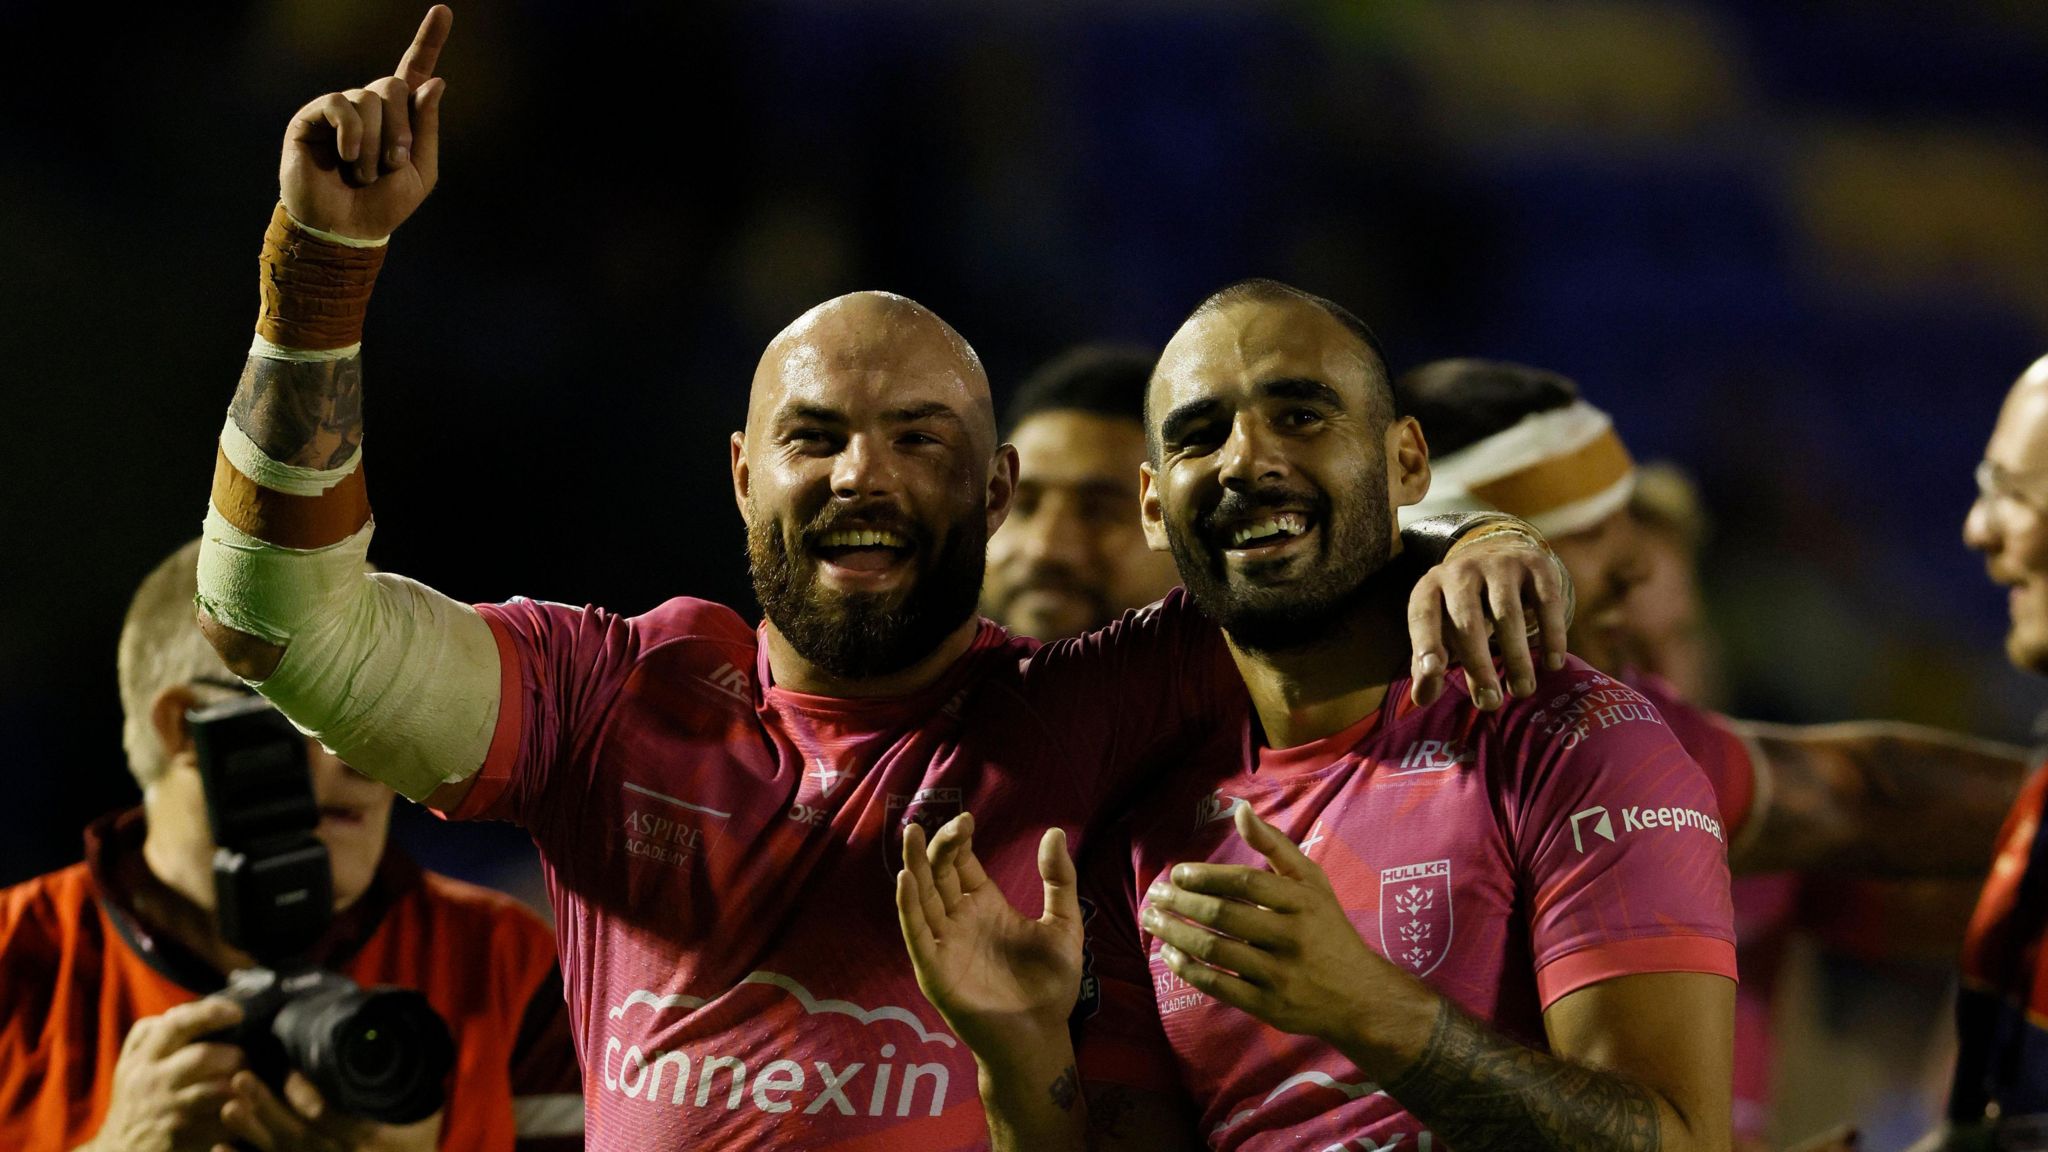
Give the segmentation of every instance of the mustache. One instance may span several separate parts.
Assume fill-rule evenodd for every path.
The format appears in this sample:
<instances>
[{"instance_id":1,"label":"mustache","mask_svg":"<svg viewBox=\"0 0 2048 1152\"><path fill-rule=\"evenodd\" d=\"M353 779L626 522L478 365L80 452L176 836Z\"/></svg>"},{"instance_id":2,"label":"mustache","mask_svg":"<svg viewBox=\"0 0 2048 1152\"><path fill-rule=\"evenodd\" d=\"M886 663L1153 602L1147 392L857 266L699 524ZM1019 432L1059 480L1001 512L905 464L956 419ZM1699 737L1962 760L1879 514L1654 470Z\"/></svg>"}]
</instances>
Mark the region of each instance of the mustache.
<instances>
[{"instance_id":1,"label":"mustache","mask_svg":"<svg viewBox=\"0 0 2048 1152\"><path fill-rule=\"evenodd\" d=\"M1327 518L1326 498L1319 491L1273 485L1249 491L1234 489L1226 490L1216 504L1195 517L1194 526L1199 536L1206 540L1216 538L1219 531L1234 528L1261 518L1262 514L1275 510L1307 510L1318 522Z\"/></svg>"},{"instance_id":2,"label":"mustache","mask_svg":"<svg viewBox=\"0 0 2048 1152\"><path fill-rule=\"evenodd\" d=\"M908 540L914 549L923 550L931 535L925 527L909 517L899 508L891 504L879 503L848 505L828 503L798 531L798 539L806 550L815 550L823 536L839 530L867 530L891 532Z\"/></svg>"}]
</instances>

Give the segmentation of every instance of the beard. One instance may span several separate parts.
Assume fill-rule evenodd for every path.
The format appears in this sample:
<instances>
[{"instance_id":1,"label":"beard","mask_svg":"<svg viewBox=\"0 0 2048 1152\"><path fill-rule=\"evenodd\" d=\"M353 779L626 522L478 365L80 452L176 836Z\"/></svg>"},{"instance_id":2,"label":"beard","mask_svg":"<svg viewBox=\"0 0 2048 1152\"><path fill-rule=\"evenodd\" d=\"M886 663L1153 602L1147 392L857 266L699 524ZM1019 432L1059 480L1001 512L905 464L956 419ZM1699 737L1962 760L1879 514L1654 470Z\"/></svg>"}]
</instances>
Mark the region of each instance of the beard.
<instances>
[{"instance_id":1,"label":"beard","mask_svg":"<svg viewBox=\"0 0 2048 1152\"><path fill-rule=\"evenodd\" d=\"M864 679L904 671L932 652L975 611L983 578L987 532L979 514L947 527L935 550L928 547L931 533L888 509L835 509L829 505L796 535L804 556L795 556L779 524L756 508L750 516L747 537L750 577L762 610L798 654L828 674L843 679ZM844 593L819 585L818 564L808 544L857 515L862 526L887 529L911 540L913 577L904 590L881 593Z\"/></svg>"},{"instance_id":2,"label":"beard","mask_svg":"<svg viewBox=\"0 0 2048 1152\"><path fill-rule=\"evenodd\" d=\"M1339 501L1325 491L1274 486L1250 492L1228 490L1215 507L1196 516L1192 526L1175 526L1167 536L1184 585L1199 609L1217 623L1239 647L1256 652L1280 652L1301 648L1329 638L1343 617L1372 591L1374 577L1386 569L1393 552L1393 538L1387 529L1392 513L1383 463L1370 460L1347 479ZM1282 582L1260 583L1257 562L1233 580L1215 523L1243 523L1265 508L1299 507L1306 499L1320 533L1318 552L1303 575Z\"/></svg>"}]
</instances>

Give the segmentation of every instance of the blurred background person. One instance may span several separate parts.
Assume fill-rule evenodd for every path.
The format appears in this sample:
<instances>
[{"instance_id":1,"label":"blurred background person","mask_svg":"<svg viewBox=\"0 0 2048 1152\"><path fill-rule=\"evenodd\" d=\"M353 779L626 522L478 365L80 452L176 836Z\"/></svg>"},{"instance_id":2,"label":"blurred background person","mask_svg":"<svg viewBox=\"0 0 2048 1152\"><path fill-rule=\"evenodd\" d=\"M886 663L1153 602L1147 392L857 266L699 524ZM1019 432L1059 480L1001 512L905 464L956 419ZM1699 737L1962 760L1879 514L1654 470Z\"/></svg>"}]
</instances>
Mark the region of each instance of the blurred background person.
<instances>
[{"instance_id":1,"label":"blurred background person","mask_svg":"<svg viewBox=\"0 0 2048 1152\"><path fill-rule=\"evenodd\" d=\"M2025 766L2020 749L1916 726L1886 723L1787 726L1740 721L1709 711L1647 668L1652 661L1707 689L1710 663L1693 573L1705 522L1683 477L1661 469L1645 487L1611 419L1582 399L1574 382L1556 373L1510 362L1464 359L1428 363L1401 376L1396 392L1431 440L1436 472L1422 507L1430 512L1483 509L1513 510L1546 532L1575 579L1579 601L1571 639L1574 652L1648 696L1715 782L1729 834L1731 867L1746 874L1803 871L1974 879L1988 863L1993 837ZM1760 1148L1769 1130L1771 992L1796 889L1769 876L1737 888L1738 939L1747 951L1737 1036L1738 1137ZM1906 931L1893 944L1920 943L1929 921ZM1959 939L1960 924L1951 918L1947 946ZM1865 900L1866 923L1883 923Z\"/></svg>"},{"instance_id":2,"label":"blurred background person","mask_svg":"<svg viewBox=\"0 0 2048 1152\"><path fill-rule=\"evenodd\" d=\"M445 1110L415 1126L377 1126L307 1102L301 1086L280 1099L251 1074L240 1050L206 1037L242 1018L233 1004L214 998L228 974L255 962L225 939L216 917L213 837L187 711L249 693L201 635L195 621L197 540L161 562L138 587L120 632L117 667L124 720L121 740L143 804L106 815L87 826L84 861L0 891L0 1146L27 1152L170 1152L243 1140L272 1152L310 1148L560 1150L582 1147L581 1089L549 930L533 912L506 896L424 871L386 839L395 792L354 772L309 738L306 744L320 838L331 863L335 917L307 959L365 984L418 988L448 1025L457 1049Z\"/></svg>"},{"instance_id":3,"label":"blurred background person","mask_svg":"<svg viewBox=\"0 0 2048 1152\"><path fill-rule=\"evenodd\" d=\"M2044 830L2044 799L2048 799L2048 771L2035 771L2000 834L1996 859L1971 919L1963 955L1957 1021L1958 1051L1946 1127L1916 1148L2048 1150L2048 942L2048 830ZM2033 362L2008 393L1976 473L1978 492L1963 525L1964 542L1983 557L1992 582L2008 589L2010 623L2004 648L2014 666L2036 675L2048 675L2048 355Z\"/></svg>"},{"instance_id":4,"label":"blurred background person","mask_svg":"<svg viewBox=\"0 0 2048 1152\"><path fill-rule=\"evenodd\" d=\"M1016 633L1050 641L1104 627L1125 611L1153 603L1179 582L1171 555L1146 547L1138 503L1138 467L1147 458L1142 403L1157 353L1136 345L1095 344L1073 347L1039 368L1019 387L1004 412L1004 438L1017 447L1020 460L1017 492L1010 516L990 540L981 611Z\"/></svg>"}]
</instances>

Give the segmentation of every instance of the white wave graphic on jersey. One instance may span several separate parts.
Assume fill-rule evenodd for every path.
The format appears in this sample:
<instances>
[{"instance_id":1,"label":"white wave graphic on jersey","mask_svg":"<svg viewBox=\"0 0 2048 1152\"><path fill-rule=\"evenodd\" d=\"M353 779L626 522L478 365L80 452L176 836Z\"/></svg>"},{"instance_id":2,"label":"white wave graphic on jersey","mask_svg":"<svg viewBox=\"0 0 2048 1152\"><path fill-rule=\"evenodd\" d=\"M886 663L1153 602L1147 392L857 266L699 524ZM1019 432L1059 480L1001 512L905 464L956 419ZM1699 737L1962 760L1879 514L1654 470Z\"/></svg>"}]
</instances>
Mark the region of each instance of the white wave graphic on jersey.
<instances>
[{"instance_id":1,"label":"white wave graphic on jersey","mask_svg":"<svg viewBox=\"0 0 2048 1152\"><path fill-rule=\"evenodd\" d=\"M1353 1083L1345 1082L1319 1071L1308 1071L1290 1077L1279 1084L1257 1105L1239 1112L1211 1129L1210 1143L1215 1144L1224 1133L1251 1118L1260 1109L1291 1089L1306 1084L1329 1088L1344 1094L1348 1100L1354 1100L1370 1095L1380 1095L1384 1091L1375 1083L1368 1081Z\"/></svg>"},{"instance_id":2,"label":"white wave graphic on jersey","mask_svg":"<svg viewBox=\"0 0 2048 1152\"><path fill-rule=\"evenodd\" d=\"M957 1047L956 1038L946 1032L929 1030L918 1017L906 1008L887 1005L869 1010L847 1000L818 998L796 980L783 974L760 970L748 974L739 981L739 985L765 985L779 988L791 995L808 1015L831 1014L845 1015L866 1026L884 1020L892 1020L910 1026L924 1042ZM658 1011L678 1007L693 1009L704 1007L707 999L683 994L658 994L642 988L629 994L621 1004L608 1010L610 1019L621 1019L628 1009L636 1005L647 1005Z\"/></svg>"}]
</instances>

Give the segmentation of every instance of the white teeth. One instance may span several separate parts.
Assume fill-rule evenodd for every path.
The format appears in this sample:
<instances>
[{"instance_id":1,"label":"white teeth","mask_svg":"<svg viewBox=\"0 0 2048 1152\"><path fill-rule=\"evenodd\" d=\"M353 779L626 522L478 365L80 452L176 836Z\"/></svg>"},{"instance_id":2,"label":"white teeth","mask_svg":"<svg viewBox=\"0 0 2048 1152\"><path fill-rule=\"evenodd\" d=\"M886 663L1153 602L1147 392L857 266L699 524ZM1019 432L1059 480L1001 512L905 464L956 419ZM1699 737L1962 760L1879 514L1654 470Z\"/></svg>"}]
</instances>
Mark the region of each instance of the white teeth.
<instances>
[{"instance_id":1,"label":"white teeth","mask_svg":"<svg viewBox=\"0 0 2048 1152\"><path fill-rule=\"evenodd\" d=\"M1284 533L1291 536L1305 531L1306 521L1303 515L1295 513L1285 513L1240 528L1233 533L1231 547L1240 547L1248 542Z\"/></svg>"},{"instance_id":2,"label":"white teeth","mask_svg":"<svg viewBox=\"0 0 2048 1152\"><path fill-rule=\"evenodd\" d=\"M867 547L880 546L894 548L908 547L908 541L903 537L892 532L873 530L837 530L824 535L819 542L822 547Z\"/></svg>"}]
</instances>

